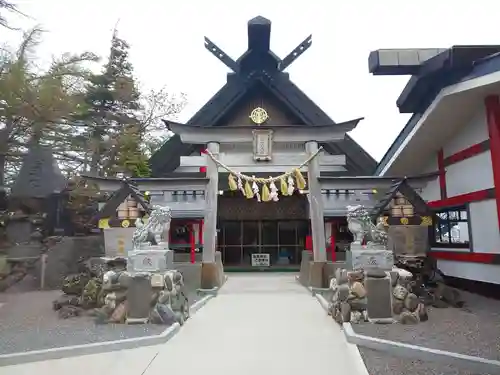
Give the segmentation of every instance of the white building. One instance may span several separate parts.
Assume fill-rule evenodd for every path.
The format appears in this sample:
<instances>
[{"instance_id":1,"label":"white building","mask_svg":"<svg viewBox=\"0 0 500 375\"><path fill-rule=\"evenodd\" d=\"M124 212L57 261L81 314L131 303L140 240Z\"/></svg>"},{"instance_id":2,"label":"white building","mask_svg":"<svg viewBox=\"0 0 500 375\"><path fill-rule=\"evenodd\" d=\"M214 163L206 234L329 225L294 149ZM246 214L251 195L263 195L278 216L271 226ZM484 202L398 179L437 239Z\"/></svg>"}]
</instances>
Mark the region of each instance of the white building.
<instances>
[{"instance_id":1,"label":"white building","mask_svg":"<svg viewBox=\"0 0 500 375\"><path fill-rule=\"evenodd\" d=\"M407 175L439 171L439 176L422 190L422 197L437 211L440 222L435 224L431 237L431 255L438 260L438 266L447 276L455 278L460 282L464 280L500 284L500 106L499 102L500 86L500 46L457 46L449 49L405 50L382 50L370 53L370 71L376 75L413 75L397 101L400 112L413 114L377 167L376 174L380 176ZM396 61L405 63L390 63Z\"/></svg>"}]
</instances>

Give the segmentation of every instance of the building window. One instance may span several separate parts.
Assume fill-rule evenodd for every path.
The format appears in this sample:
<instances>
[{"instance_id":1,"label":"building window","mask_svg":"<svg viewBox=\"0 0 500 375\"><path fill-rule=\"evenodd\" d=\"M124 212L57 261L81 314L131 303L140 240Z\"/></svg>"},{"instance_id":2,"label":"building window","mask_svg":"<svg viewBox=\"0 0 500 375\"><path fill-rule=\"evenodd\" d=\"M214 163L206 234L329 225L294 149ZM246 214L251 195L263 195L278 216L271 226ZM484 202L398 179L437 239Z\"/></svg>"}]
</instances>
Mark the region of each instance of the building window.
<instances>
[{"instance_id":1,"label":"building window","mask_svg":"<svg viewBox=\"0 0 500 375\"><path fill-rule=\"evenodd\" d=\"M466 206L443 209L436 212L437 221L434 226L434 245L440 247L465 248L469 247L470 240L469 237L469 227L468 214Z\"/></svg>"}]
</instances>

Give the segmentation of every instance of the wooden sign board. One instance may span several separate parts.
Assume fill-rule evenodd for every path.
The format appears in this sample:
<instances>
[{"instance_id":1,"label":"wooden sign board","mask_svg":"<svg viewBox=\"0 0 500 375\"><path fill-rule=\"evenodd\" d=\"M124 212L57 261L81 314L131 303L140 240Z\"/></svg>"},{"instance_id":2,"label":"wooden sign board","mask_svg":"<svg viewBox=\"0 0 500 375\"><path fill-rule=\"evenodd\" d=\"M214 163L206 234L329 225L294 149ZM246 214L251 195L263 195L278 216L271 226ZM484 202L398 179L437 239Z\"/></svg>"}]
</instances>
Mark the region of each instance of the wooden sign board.
<instances>
[{"instance_id":1,"label":"wooden sign board","mask_svg":"<svg viewBox=\"0 0 500 375\"><path fill-rule=\"evenodd\" d=\"M258 253L256 253L251 255L251 260L252 266L257 267L269 267L270 265L270 254Z\"/></svg>"},{"instance_id":2,"label":"wooden sign board","mask_svg":"<svg viewBox=\"0 0 500 375\"><path fill-rule=\"evenodd\" d=\"M388 231L389 243L390 247L394 250L395 255L421 256L425 256L429 247L428 232L428 227L416 225L414 226L409 225L407 226L402 225L398 226L391 226Z\"/></svg>"}]
</instances>

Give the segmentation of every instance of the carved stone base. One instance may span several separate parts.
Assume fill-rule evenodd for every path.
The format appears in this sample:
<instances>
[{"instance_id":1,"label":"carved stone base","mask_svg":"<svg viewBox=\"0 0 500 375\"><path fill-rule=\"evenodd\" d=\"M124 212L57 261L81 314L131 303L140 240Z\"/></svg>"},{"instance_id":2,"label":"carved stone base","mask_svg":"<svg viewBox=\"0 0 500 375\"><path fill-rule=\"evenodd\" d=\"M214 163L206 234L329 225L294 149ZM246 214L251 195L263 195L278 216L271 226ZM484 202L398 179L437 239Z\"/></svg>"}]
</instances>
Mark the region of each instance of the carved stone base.
<instances>
[{"instance_id":1,"label":"carved stone base","mask_svg":"<svg viewBox=\"0 0 500 375\"><path fill-rule=\"evenodd\" d=\"M314 262L310 262L309 275L309 286L313 288L324 288L328 287L328 283L325 274L325 268L326 262L316 262L312 261Z\"/></svg>"},{"instance_id":2,"label":"carved stone base","mask_svg":"<svg viewBox=\"0 0 500 375\"><path fill-rule=\"evenodd\" d=\"M220 251L216 251L215 256L215 262L217 266L219 279L219 287L220 287L224 284L226 279L225 276L224 269L222 261L222 256Z\"/></svg>"},{"instance_id":3,"label":"carved stone base","mask_svg":"<svg viewBox=\"0 0 500 375\"><path fill-rule=\"evenodd\" d=\"M312 257L312 253L309 251L306 250L302 251L302 258L300 268L300 273L299 280L302 285L308 287L309 285L309 279L310 265Z\"/></svg>"},{"instance_id":4,"label":"carved stone base","mask_svg":"<svg viewBox=\"0 0 500 375\"><path fill-rule=\"evenodd\" d=\"M393 251L375 246L355 246L351 245L349 268L354 270L365 269L381 269L389 271L394 265Z\"/></svg>"},{"instance_id":5,"label":"carved stone base","mask_svg":"<svg viewBox=\"0 0 500 375\"><path fill-rule=\"evenodd\" d=\"M154 246L151 246L147 249L137 250L129 252L127 264L127 271L132 272L164 272L170 269L173 269L174 253L172 250L161 250Z\"/></svg>"},{"instance_id":6,"label":"carved stone base","mask_svg":"<svg viewBox=\"0 0 500 375\"><path fill-rule=\"evenodd\" d=\"M201 289L212 289L221 286L221 282L222 278L220 274L220 269L216 263L202 263L201 274L201 283L200 285Z\"/></svg>"}]
</instances>

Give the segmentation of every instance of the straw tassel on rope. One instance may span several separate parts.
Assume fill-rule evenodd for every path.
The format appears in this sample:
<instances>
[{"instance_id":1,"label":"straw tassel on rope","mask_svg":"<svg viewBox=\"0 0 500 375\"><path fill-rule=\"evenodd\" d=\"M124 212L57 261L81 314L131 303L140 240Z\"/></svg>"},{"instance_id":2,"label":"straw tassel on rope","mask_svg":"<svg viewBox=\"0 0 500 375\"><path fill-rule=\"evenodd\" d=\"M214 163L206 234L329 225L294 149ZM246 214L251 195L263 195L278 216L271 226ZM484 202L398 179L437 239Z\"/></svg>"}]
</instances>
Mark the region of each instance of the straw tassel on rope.
<instances>
[{"instance_id":1,"label":"straw tassel on rope","mask_svg":"<svg viewBox=\"0 0 500 375\"><path fill-rule=\"evenodd\" d=\"M289 196L293 195L295 189L294 184L294 180L290 175L288 178L288 185L287 192Z\"/></svg>"},{"instance_id":2,"label":"straw tassel on rope","mask_svg":"<svg viewBox=\"0 0 500 375\"><path fill-rule=\"evenodd\" d=\"M211 152L207 150L207 155L213 160L215 164L229 172L228 183L230 190L234 191L239 190L246 198L251 199L255 196L258 201L279 201L279 191L284 196L293 195L296 186L300 191L306 188L306 182L300 170L303 167L307 165L317 156L323 148L321 146L317 151L301 164L297 167L285 173L274 177L264 178L257 178L254 176L249 176L233 170L228 166L218 160ZM259 184L262 184L262 192L259 191ZM276 185L279 181L279 190Z\"/></svg>"},{"instance_id":3,"label":"straw tassel on rope","mask_svg":"<svg viewBox=\"0 0 500 375\"><path fill-rule=\"evenodd\" d=\"M236 191L238 188L235 178L233 175L234 174L229 174L228 180L228 184L231 191Z\"/></svg>"},{"instance_id":4,"label":"straw tassel on rope","mask_svg":"<svg viewBox=\"0 0 500 375\"><path fill-rule=\"evenodd\" d=\"M270 190L270 199L275 202L279 201L278 190L274 182L275 181L271 181L270 186L269 184Z\"/></svg>"},{"instance_id":5,"label":"straw tassel on rope","mask_svg":"<svg viewBox=\"0 0 500 375\"><path fill-rule=\"evenodd\" d=\"M247 199L252 199L254 195L254 194L250 185L249 181L246 181L244 186L244 190L245 194L244 194Z\"/></svg>"},{"instance_id":6,"label":"straw tassel on rope","mask_svg":"<svg viewBox=\"0 0 500 375\"><path fill-rule=\"evenodd\" d=\"M238 174L237 179L237 188L245 197L245 191L241 177Z\"/></svg>"},{"instance_id":7,"label":"straw tassel on rope","mask_svg":"<svg viewBox=\"0 0 500 375\"><path fill-rule=\"evenodd\" d=\"M261 196L260 194L258 185L256 181L255 180L255 176L252 176L253 180L252 186L253 196L255 196L256 197L258 202L261 202Z\"/></svg>"},{"instance_id":8,"label":"straw tassel on rope","mask_svg":"<svg viewBox=\"0 0 500 375\"><path fill-rule=\"evenodd\" d=\"M261 197L263 202L269 202L271 199L271 197L269 189L266 183L264 183L262 187L262 193Z\"/></svg>"},{"instance_id":9,"label":"straw tassel on rope","mask_svg":"<svg viewBox=\"0 0 500 375\"><path fill-rule=\"evenodd\" d=\"M286 181L284 177L280 178L280 189L281 193L283 196L287 196L288 194L288 189Z\"/></svg>"},{"instance_id":10,"label":"straw tassel on rope","mask_svg":"<svg viewBox=\"0 0 500 375\"><path fill-rule=\"evenodd\" d=\"M296 185L299 190L304 190L306 186L306 182L300 170L298 168L294 170L295 179L296 181Z\"/></svg>"}]
</instances>

